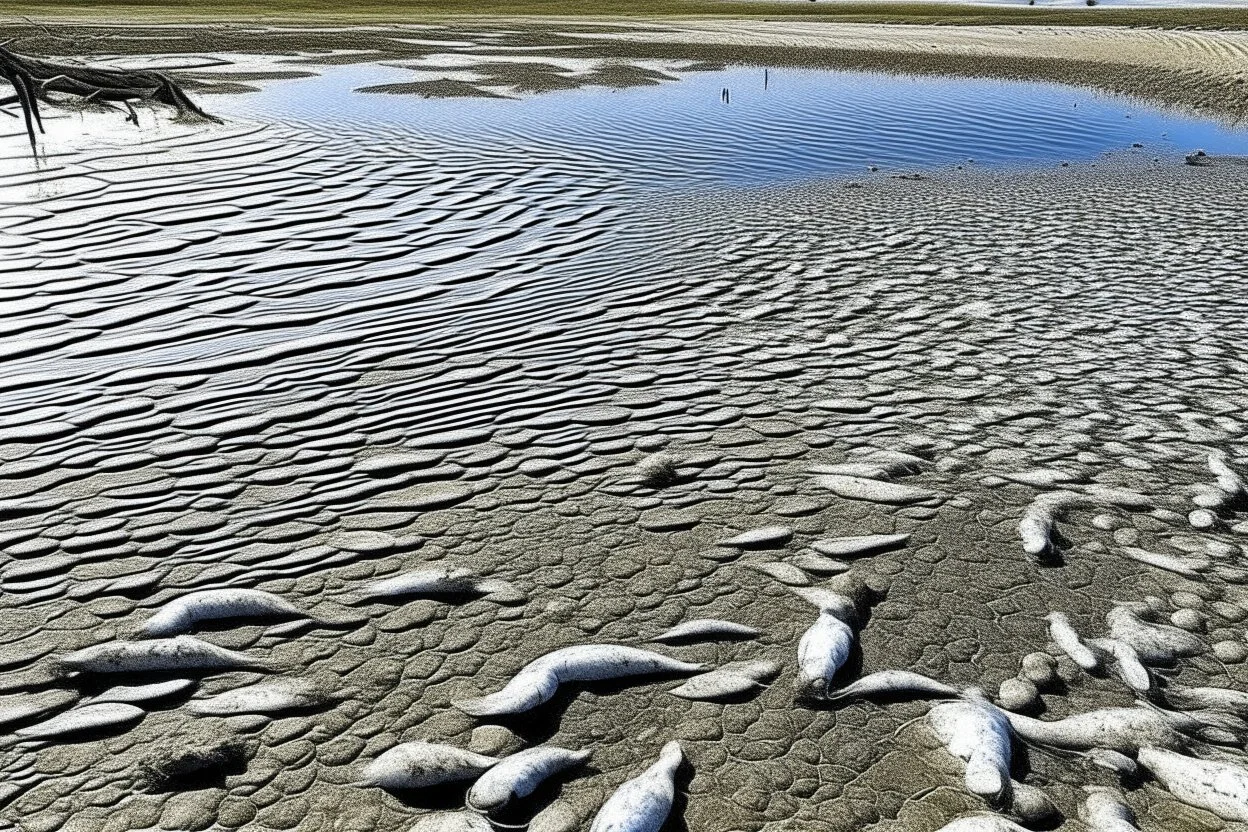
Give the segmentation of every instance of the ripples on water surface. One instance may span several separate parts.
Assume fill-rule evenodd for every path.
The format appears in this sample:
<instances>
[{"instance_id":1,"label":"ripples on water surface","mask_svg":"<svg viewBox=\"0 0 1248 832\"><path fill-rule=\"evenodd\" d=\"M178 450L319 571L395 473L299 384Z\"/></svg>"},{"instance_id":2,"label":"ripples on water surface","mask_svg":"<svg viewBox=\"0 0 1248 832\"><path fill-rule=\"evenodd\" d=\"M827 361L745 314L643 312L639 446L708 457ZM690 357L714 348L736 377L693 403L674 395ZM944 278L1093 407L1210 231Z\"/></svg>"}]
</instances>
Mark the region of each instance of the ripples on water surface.
<instances>
[{"instance_id":1,"label":"ripples on water surface","mask_svg":"<svg viewBox=\"0 0 1248 832\"><path fill-rule=\"evenodd\" d=\"M228 127L101 128L113 115L57 120L48 159L32 166L20 135L3 139L0 282L0 523L5 691L29 725L108 683L56 674L52 656L135 633L155 608L192 589L231 586L273 590L319 617L299 627L230 626L205 634L329 695L318 707L268 716L192 717L178 695L140 704L121 724L7 752L4 816L30 830L188 828L408 829L422 802L355 787L359 766L401 740L426 739L501 751L509 743L448 706L449 700L496 688L523 663L556 646L647 638L686 618L724 617L762 628L765 639L672 648L693 661L773 658L786 668L772 686L728 706L673 698L656 684L568 697L549 718L511 726L529 741L592 749L597 773L573 779L543 831L585 823L609 790L650 763L665 740L681 737L693 770L686 815L690 829L728 832L789 820L805 828L930 830L977 802L896 801L899 788L961 796L961 775L919 733L895 731L915 707L814 709L794 706L792 653L815 613L783 584L824 580L789 560L826 536L909 532L908 546L854 562L854 574L891 589L861 634L863 668L908 667L952 683L997 689L1028 651L1049 649L1044 614L1064 609L1086 635L1101 635L1112 600L1155 596L1158 609L1211 605L1206 640L1220 651L1184 664L1185 679L1233 683L1244 651L1232 568L1192 581L1142 565L1127 546L1227 566L1242 558L1233 508L1208 529L1191 526L1189 495L1210 492L1209 452L1244 458L1245 200L1241 167L1184 168L1178 150L1244 151L1244 134L1059 87L791 72L700 72L654 88L564 91L513 102L353 94L354 87L407 77L403 70L339 66L319 78L207 101ZM512 581L529 599L515 608L478 600L365 603L353 594L363 582L437 561ZM238 736L254 741L252 762L208 789L135 793L131 775L162 749ZM1138 141L1164 160L1147 172L1120 165L974 179L950 166L1087 160ZM1065 494L1060 565L1041 566L1022 554L1018 522L1039 494ZM902 477L919 495L906 506L844 497L810 469L849 461L872 477ZM1052 716L1130 700L1115 678L1070 674L1068 694L1047 699ZM1033 755L1034 776L1069 814L1091 775L1067 760ZM639 484L634 465L663 447L673 454L680 482L658 491ZM759 526L793 534L785 548L742 555L715 543ZM1176 803L1148 784L1130 799L1175 829ZM261 680L261 672L207 673L196 698ZM857 190L822 175L846 173L869 183ZM929 181L883 179L921 167ZM741 188L806 180L808 188Z\"/></svg>"},{"instance_id":2,"label":"ripples on water surface","mask_svg":"<svg viewBox=\"0 0 1248 832\"><path fill-rule=\"evenodd\" d=\"M308 122L378 121L438 140L515 149L539 158L551 153L574 153L634 177L667 183L695 180L740 184L798 180L805 177L860 172L866 165L944 167L971 160L988 165L1028 164L1083 160L1141 143L1150 154L1202 148L1214 153L1248 153L1248 131L1058 85L973 79L899 78L860 73L748 69L687 73L658 85L619 89L587 88L528 95L512 101L493 99L427 99L412 95L356 95L352 89L407 80L411 72L370 66L329 68L324 77L273 85L260 94L237 99L230 108L241 115L278 117Z\"/></svg>"}]
</instances>

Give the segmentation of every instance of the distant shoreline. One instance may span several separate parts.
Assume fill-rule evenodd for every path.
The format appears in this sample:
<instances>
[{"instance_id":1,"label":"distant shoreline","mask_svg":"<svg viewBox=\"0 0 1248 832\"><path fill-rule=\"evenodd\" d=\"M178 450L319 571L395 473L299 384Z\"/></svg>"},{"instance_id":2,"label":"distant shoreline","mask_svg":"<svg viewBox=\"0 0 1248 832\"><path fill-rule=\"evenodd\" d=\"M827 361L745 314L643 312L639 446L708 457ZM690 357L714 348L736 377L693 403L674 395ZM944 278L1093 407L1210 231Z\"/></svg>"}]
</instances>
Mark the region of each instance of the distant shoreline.
<instances>
[{"instance_id":1,"label":"distant shoreline","mask_svg":"<svg viewBox=\"0 0 1248 832\"><path fill-rule=\"evenodd\" d=\"M509 19L474 19L472 29L496 25L511 31L531 54L568 49L587 57L634 59L676 59L719 64L859 70L890 73L1049 81L1098 89L1239 123L1248 117L1248 31L1169 31L1162 28L900 24L791 19L653 18L514 17ZM78 22L49 25L42 21L0 25L0 39L14 39L14 50L57 56L242 53L304 56L304 63L392 61L429 53L421 38L433 30L443 37L468 21L411 21L403 23L309 20L297 25L287 21L240 25L150 19L125 23Z\"/></svg>"},{"instance_id":2,"label":"distant shoreline","mask_svg":"<svg viewBox=\"0 0 1248 832\"><path fill-rule=\"evenodd\" d=\"M584 4L563 0L492 0L487 4L465 0L362 0L347 11L320 0L205 0L196 3L159 0L123 0L102 4L95 0L16 0L6 4L0 26L10 26L29 16L42 22L59 21L210 22L401 23L460 18L572 18L584 22L609 23L612 19L677 18L778 18L792 20L873 23L1056 26L1119 26L1198 29L1248 29L1248 0L1215 0L1197 5L1120 5L1124 0L1097 0L1091 9L1084 0L1042 0L1030 7L1025 0L1009 3L998 0L946 3L935 0L878 0L871 2L837 0L601 0L591 14L584 14Z\"/></svg>"}]
</instances>

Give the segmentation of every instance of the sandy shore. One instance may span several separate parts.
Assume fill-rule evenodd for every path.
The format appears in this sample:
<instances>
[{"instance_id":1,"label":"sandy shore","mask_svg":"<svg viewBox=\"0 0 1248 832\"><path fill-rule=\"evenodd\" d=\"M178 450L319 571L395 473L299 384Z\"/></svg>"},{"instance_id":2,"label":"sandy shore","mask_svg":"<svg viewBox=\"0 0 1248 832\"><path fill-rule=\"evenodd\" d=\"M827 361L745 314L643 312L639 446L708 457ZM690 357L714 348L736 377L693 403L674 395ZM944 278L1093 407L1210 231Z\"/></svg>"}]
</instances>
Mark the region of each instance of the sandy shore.
<instances>
[{"instance_id":1,"label":"sandy shore","mask_svg":"<svg viewBox=\"0 0 1248 832\"><path fill-rule=\"evenodd\" d=\"M670 827L698 832L935 832L957 818L998 809L1046 829L1078 816L1088 785L1108 789L1154 831L1243 830L1224 807L1127 771L1143 741L1225 763L1248 779L1242 702L1201 708L1203 686L1245 690L1248 559L1244 264L1248 259L1248 164L1132 151L1049 170L944 169L735 187L629 174L664 160L664 144L651 141L628 163L520 132L447 137L346 88L305 90L300 118L263 120L260 111L216 125L123 120L117 112L57 114L55 150L34 160L14 119L0 170L0 294L6 335L0 343L0 822L27 832L246 830L429 832L485 828L465 807L467 780L416 790L364 784L365 773L398 745L421 741L498 757L547 744L591 753L590 765L561 772L502 818L541 832L584 831L611 795L677 741L683 748ZM498 52L674 57L1054 77L1215 109L1234 101L1242 35L1103 31L943 29L701 23L589 26L567 22L552 30L518 24L473 32ZM265 53L262 70L226 74L238 84L329 64L446 54L452 27L133 27L43 44L59 54ZM905 669L960 692L979 688L1024 728L1116 707L1150 730L1068 731L1068 752L1008 734L1001 793L976 790L956 744L941 740L926 693L877 702L810 700L812 671L832 690L877 671ZM620 644L725 672L680 691L694 670L567 684L522 715L481 716L462 701L502 690L526 665L557 649ZM738 627L683 640L659 639L670 628L713 618ZM622 109L601 89L602 122L618 125Z\"/></svg>"},{"instance_id":2,"label":"sandy shore","mask_svg":"<svg viewBox=\"0 0 1248 832\"><path fill-rule=\"evenodd\" d=\"M675 50L717 59L798 61L812 65L906 72L1045 79L1083 85L1219 114L1236 121L1248 112L1248 32L1199 32L1090 27L926 26L804 22L703 20L668 23L620 24L622 31L578 35L586 40L624 43L645 54Z\"/></svg>"}]
</instances>

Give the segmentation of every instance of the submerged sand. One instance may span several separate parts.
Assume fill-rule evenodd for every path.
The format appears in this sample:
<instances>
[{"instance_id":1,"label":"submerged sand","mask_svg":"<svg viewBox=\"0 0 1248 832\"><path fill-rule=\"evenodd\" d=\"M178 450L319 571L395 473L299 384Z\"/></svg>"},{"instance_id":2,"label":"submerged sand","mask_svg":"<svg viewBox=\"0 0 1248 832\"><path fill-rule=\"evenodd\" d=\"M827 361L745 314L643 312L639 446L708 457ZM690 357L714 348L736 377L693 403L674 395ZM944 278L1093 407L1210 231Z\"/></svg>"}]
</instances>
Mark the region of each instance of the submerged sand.
<instances>
[{"instance_id":1,"label":"submerged sand","mask_svg":"<svg viewBox=\"0 0 1248 832\"><path fill-rule=\"evenodd\" d=\"M1189 633L1200 649L1150 676L1159 705L1182 686L1245 687L1244 494L1219 470L1248 471L1242 273L1248 257L1248 164L1218 157L1201 166L1124 157L1044 171L936 171L919 178L839 178L786 187L646 189L587 158L551 156L536 164L515 146L451 147L397 124L168 125L128 149L82 142L34 165L9 137L0 180L5 371L0 381L0 623L6 777L0 817L25 830L220 829L405 830L439 810L462 809L465 785L403 794L359 786L361 768L398 743L424 739L497 755L546 742L592 752L591 766L564 776L516 809L534 832L582 830L614 789L649 766L671 739L685 748L672 829L932 830L987 805L964 789L964 769L923 722L927 701L812 703L797 698L797 644L819 613L797 590L859 582L874 590L839 685L879 669L909 669L1047 720L1138 701L1112 668L1088 674L1050 639L1046 615L1062 611L1085 640L1106 636L1116 608ZM450 703L498 689L526 663L558 647L619 642L714 666L759 659L780 665L774 680L718 702L675 697L676 678L569 686L529 716L479 720ZM76 649L137 637L156 610L192 591L226 588L264 589L311 614L290 624L226 619L196 634L261 664L253 669L71 674L57 660ZM1013 774L1074 819L1088 784L1113 788L1151 830L1243 828L1179 800L1150 778L1119 777L1084 756L1018 744ZM515 591L378 600L365 597L367 585L411 570L459 565ZM659 646L648 640L680 622L709 617L756 627L760 637ZM202 705L208 697L267 681L300 682L303 698ZM829 558L832 538L908 534L893 546ZM1052 506L1052 551L1034 552L1019 523ZM47 723L101 695L133 708L87 711L87 731ZM1019 699L1024 656L1045 653L1057 671ZM1191 735L1192 753L1244 765L1243 752ZM687 42L741 39L740 30L673 28ZM1179 55L1177 34L1156 52Z\"/></svg>"}]
</instances>

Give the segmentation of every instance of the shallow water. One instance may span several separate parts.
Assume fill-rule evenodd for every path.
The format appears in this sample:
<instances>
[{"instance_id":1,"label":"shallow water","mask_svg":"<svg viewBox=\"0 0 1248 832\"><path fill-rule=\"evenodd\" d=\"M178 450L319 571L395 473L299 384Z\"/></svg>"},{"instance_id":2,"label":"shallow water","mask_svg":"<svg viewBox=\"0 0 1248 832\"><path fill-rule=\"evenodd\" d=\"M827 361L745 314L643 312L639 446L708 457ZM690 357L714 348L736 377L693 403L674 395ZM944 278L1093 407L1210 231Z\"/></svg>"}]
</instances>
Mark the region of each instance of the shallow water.
<instances>
[{"instance_id":1,"label":"shallow water","mask_svg":"<svg viewBox=\"0 0 1248 832\"><path fill-rule=\"evenodd\" d=\"M829 585L813 543L850 534L910 534L904 546L847 560L843 570L881 590L845 675L898 667L995 694L1033 650L1058 655L1043 616L1063 610L1085 638L1104 636L1114 606L1147 597L1157 620L1184 622L1210 647L1172 672L1178 683L1244 686L1243 503L1219 504L1210 528L1189 518L1196 497L1217 497L1209 454L1248 469L1242 273L1248 254L1248 170L1222 158L1206 169L1181 164L1189 143L1236 150L1241 135L1059 87L793 73L709 72L648 89L568 91L517 101L441 101L350 92L406 73L359 66L207 103L232 120L222 129L147 123L139 134L112 114L49 121L48 157L33 166L20 135L3 138L0 379L0 658L7 730L34 724L114 684L102 674L62 675L54 660L73 649L137 636L155 610L192 590L231 587L272 591L316 616L293 627L243 620L201 628L202 638L268 662L268 670L189 673L190 689L148 701L122 723L5 749L2 817L27 830L202 829L405 830L432 808L462 807L462 789L405 795L358 787L360 768L397 743L421 739L496 752L544 742L593 750L593 765L520 808L557 807L533 832L583 829L614 787L647 767L671 738L685 745L679 809L689 830L931 830L984 804L964 791L960 766L923 729L924 702L814 706L795 700L795 645L818 615L788 584ZM656 648L693 662L776 661L784 668L772 684L725 703L677 699L668 680L568 689L532 717L485 723L455 710L450 701L496 690L526 662L556 648L593 642L637 643L694 618L725 618L761 629L761 638ZM408 570L450 563L510 582L527 599L518 606L459 596L370 603L360 588ZM312 707L201 717L187 703L271 678L301 680L326 695ZM247 764L174 789L134 782L172 750L239 739L249 747ZM1115 675L1082 673L1065 657L1043 697L1045 719L1134 701ZM1073 817L1085 784L1118 782L1079 760L1018 749L1018 772ZM1217 828L1216 817L1181 804L1151 781L1122 789L1149 829ZM1067 499L1049 559L1026 556L1019 525L1039 498ZM900 503L880 500L826 476L844 464L878 484L919 489ZM661 488L639 478L638 463L663 449L679 474ZM1143 141L1139 162L1055 168ZM777 527L765 549L719 545L745 531ZM1141 548L1198 571L1189 579L1139 562ZM992 176L949 169L969 155ZM1026 111L1025 129L987 114ZM1150 164L1164 130L1176 143ZM886 179L922 167L927 181ZM138 672L120 685L165 678Z\"/></svg>"},{"instance_id":2,"label":"shallow water","mask_svg":"<svg viewBox=\"0 0 1248 832\"><path fill-rule=\"evenodd\" d=\"M1201 149L1217 154L1248 154L1248 127L1235 127L1061 85L976 79L921 78L832 71L748 68L680 73L659 85L618 89L596 87L520 95L515 99L428 99L413 95L354 94L354 88L405 81L412 73L383 67L353 66L328 68L320 78L274 84L260 94L232 100L226 110L244 116L308 122L378 122L434 140L481 147L511 146L537 159L550 154L572 154L621 172L626 177L671 185L690 181L755 184L861 172L870 165L896 170L944 168L969 162L996 167L1084 161L1140 144L1148 157Z\"/></svg>"}]
</instances>

